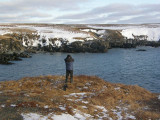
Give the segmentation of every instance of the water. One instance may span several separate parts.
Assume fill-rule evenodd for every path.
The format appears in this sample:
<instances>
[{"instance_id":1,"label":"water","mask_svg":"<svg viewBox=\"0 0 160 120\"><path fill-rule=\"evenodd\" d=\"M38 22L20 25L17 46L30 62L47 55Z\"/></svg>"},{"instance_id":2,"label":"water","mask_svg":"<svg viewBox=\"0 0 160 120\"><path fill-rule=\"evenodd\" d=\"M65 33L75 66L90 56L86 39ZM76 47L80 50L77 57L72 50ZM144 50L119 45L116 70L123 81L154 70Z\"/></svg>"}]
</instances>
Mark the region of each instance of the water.
<instances>
[{"instance_id":1,"label":"water","mask_svg":"<svg viewBox=\"0 0 160 120\"><path fill-rule=\"evenodd\" d=\"M77 53L71 54L75 60L74 65L74 74L77 75L85 74L86 75L95 75L107 81L114 83L122 83L130 85L138 85L147 89L151 91L152 92L160 93L160 53L159 55L160 48L144 47L147 51L136 51L136 49L112 49L107 52L109 53ZM64 59L67 55L67 53L55 53L51 56L48 52L47 54L34 54L31 58L23 59L23 61L15 61L16 64L7 66L5 65L0 65L0 81L13 80L17 80L23 77L29 76L50 75L65 75L65 66Z\"/></svg>"}]
</instances>

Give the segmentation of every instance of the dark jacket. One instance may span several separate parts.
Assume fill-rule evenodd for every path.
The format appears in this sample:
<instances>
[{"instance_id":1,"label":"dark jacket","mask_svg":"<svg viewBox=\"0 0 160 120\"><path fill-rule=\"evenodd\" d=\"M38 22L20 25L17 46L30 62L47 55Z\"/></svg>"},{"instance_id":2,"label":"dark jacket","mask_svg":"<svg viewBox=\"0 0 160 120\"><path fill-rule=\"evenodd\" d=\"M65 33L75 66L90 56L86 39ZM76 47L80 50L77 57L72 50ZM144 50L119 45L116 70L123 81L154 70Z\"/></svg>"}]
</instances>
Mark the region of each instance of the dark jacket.
<instances>
[{"instance_id":1,"label":"dark jacket","mask_svg":"<svg viewBox=\"0 0 160 120\"><path fill-rule=\"evenodd\" d=\"M70 56L71 57L66 57L68 58L64 59L66 64L66 70L73 70L73 65L74 59Z\"/></svg>"}]
</instances>

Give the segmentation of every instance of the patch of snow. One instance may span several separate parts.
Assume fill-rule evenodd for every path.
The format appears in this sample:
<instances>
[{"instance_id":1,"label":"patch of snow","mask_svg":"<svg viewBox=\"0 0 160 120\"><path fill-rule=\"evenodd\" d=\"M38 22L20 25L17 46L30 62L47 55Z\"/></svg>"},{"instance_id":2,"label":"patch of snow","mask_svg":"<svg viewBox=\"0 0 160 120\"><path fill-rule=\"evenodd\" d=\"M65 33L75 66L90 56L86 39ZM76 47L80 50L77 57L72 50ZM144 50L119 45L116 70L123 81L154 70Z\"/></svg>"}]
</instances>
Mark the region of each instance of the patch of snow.
<instances>
[{"instance_id":1,"label":"patch of snow","mask_svg":"<svg viewBox=\"0 0 160 120\"><path fill-rule=\"evenodd\" d=\"M70 31L65 30L51 27L32 27L37 30L37 31L40 36L44 36L47 38L45 39L52 38L63 38L69 41L69 43L71 43L75 41L74 38L77 37L85 38L87 37L91 37L89 34L80 32Z\"/></svg>"},{"instance_id":2,"label":"patch of snow","mask_svg":"<svg viewBox=\"0 0 160 120\"><path fill-rule=\"evenodd\" d=\"M87 109L87 107L86 106L82 106L82 108Z\"/></svg>"},{"instance_id":3,"label":"patch of snow","mask_svg":"<svg viewBox=\"0 0 160 120\"><path fill-rule=\"evenodd\" d=\"M14 104L9 105L12 107L16 107L16 105Z\"/></svg>"},{"instance_id":4,"label":"patch of snow","mask_svg":"<svg viewBox=\"0 0 160 120\"><path fill-rule=\"evenodd\" d=\"M122 120L123 116L121 115L122 113L122 111L113 110L113 113L117 115L118 119L118 120Z\"/></svg>"},{"instance_id":5,"label":"patch of snow","mask_svg":"<svg viewBox=\"0 0 160 120\"><path fill-rule=\"evenodd\" d=\"M116 120L123 120L124 118L127 119L136 119L135 116L131 115L132 114L127 113L128 108L124 108L126 107L122 108L118 106L115 107L118 108L113 110L112 108L113 113L116 114L118 119ZM125 116L123 118L122 113L124 110L125 112Z\"/></svg>"},{"instance_id":6,"label":"patch of snow","mask_svg":"<svg viewBox=\"0 0 160 120\"><path fill-rule=\"evenodd\" d=\"M87 37L86 40L90 41L88 40L94 40L94 38Z\"/></svg>"},{"instance_id":7,"label":"patch of snow","mask_svg":"<svg viewBox=\"0 0 160 120\"><path fill-rule=\"evenodd\" d=\"M95 25L89 25L88 27L96 29L100 29L107 30L107 29L112 30L120 30L133 28L138 27L142 27L140 26L122 26L124 25L120 26L104 26L106 27L100 26L95 26L97 25L93 26Z\"/></svg>"},{"instance_id":8,"label":"patch of snow","mask_svg":"<svg viewBox=\"0 0 160 120\"><path fill-rule=\"evenodd\" d=\"M21 114L24 120L47 120L48 116L44 116L34 113L29 113L27 114Z\"/></svg>"},{"instance_id":9,"label":"patch of snow","mask_svg":"<svg viewBox=\"0 0 160 120\"><path fill-rule=\"evenodd\" d=\"M104 34L105 30L92 29L81 29L81 31L89 32L93 32L99 34Z\"/></svg>"},{"instance_id":10,"label":"patch of snow","mask_svg":"<svg viewBox=\"0 0 160 120\"><path fill-rule=\"evenodd\" d=\"M73 116L69 114L64 114L64 113L60 115L55 115L52 113L51 113L46 116L40 115L36 113L20 114L22 115L24 120L48 120L50 118L54 120L85 120L90 117L91 117L91 115L83 113L82 113L79 111L75 110L74 113L75 111L75 115Z\"/></svg>"},{"instance_id":11,"label":"patch of snow","mask_svg":"<svg viewBox=\"0 0 160 120\"><path fill-rule=\"evenodd\" d=\"M82 103L86 104L90 103L87 101L81 101Z\"/></svg>"},{"instance_id":12,"label":"patch of snow","mask_svg":"<svg viewBox=\"0 0 160 120\"><path fill-rule=\"evenodd\" d=\"M5 106L6 105L2 105L0 106L4 108Z\"/></svg>"},{"instance_id":13,"label":"patch of snow","mask_svg":"<svg viewBox=\"0 0 160 120\"><path fill-rule=\"evenodd\" d=\"M136 119L135 116L131 115L127 113L126 114L125 118L128 119Z\"/></svg>"},{"instance_id":14,"label":"patch of snow","mask_svg":"<svg viewBox=\"0 0 160 120\"><path fill-rule=\"evenodd\" d=\"M55 115L52 117L50 117L54 120L77 120L75 117L69 114L63 114L59 115Z\"/></svg>"},{"instance_id":15,"label":"patch of snow","mask_svg":"<svg viewBox=\"0 0 160 120\"><path fill-rule=\"evenodd\" d=\"M47 105L43 107L46 109L50 107Z\"/></svg>"},{"instance_id":16,"label":"patch of snow","mask_svg":"<svg viewBox=\"0 0 160 120\"><path fill-rule=\"evenodd\" d=\"M91 29L81 29L81 31L90 32L97 32L97 30Z\"/></svg>"},{"instance_id":17,"label":"patch of snow","mask_svg":"<svg viewBox=\"0 0 160 120\"><path fill-rule=\"evenodd\" d=\"M160 99L160 94L158 97L159 101Z\"/></svg>"},{"instance_id":18,"label":"patch of snow","mask_svg":"<svg viewBox=\"0 0 160 120\"><path fill-rule=\"evenodd\" d=\"M98 29L97 34L104 34L105 32L105 30L99 30Z\"/></svg>"},{"instance_id":19,"label":"patch of snow","mask_svg":"<svg viewBox=\"0 0 160 120\"><path fill-rule=\"evenodd\" d=\"M73 99L72 99L68 99L66 100L73 101Z\"/></svg>"},{"instance_id":20,"label":"patch of snow","mask_svg":"<svg viewBox=\"0 0 160 120\"><path fill-rule=\"evenodd\" d=\"M88 87L83 87L84 89L88 89Z\"/></svg>"},{"instance_id":21,"label":"patch of snow","mask_svg":"<svg viewBox=\"0 0 160 120\"><path fill-rule=\"evenodd\" d=\"M5 31L0 30L0 35L2 35L6 32Z\"/></svg>"},{"instance_id":22,"label":"patch of snow","mask_svg":"<svg viewBox=\"0 0 160 120\"><path fill-rule=\"evenodd\" d=\"M25 94L23 95L29 97L31 95Z\"/></svg>"},{"instance_id":23,"label":"patch of snow","mask_svg":"<svg viewBox=\"0 0 160 120\"><path fill-rule=\"evenodd\" d=\"M57 40L56 42L55 40L55 45L59 47L60 47L62 43L61 42Z\"/></svg>"},{"instance_id":24,"label":"patch of snow","mask_svg":"<svg viewBox=\"0 0 160 120\"><path fill-rule=\"evenodd\" d=\"M86 83L85 85L90 86L91 84L90 83Z\"/></svg>"},{"instance_id":25,"label":"patch of snow","mask_svg":"<svg viewBox=\"0 0 160 120\"><path fill-rule=\"evenodd\" d=\"M97 116L101 119L105 119L103 118L107 119L106 118L110 120L112 120L112 117L111 119L107 113L108 112L105 107L101 106L97 106L95 107L102 110L102 112L98 112L102 114Z\"/></svg>"},{"instance_id":26,"label":"patch of snow","mask_svg":"<svg viewBox=\"0 0 160 120\"><path fill-rule=\"evenodd\" d=\"M150 41L159 41L160 39L160 31L159 33L160 29L160 28L132 28L128 29L121 30L123 31L121 32L123 36L127 37L129 39L133 39L134 38L133 35L137 36L144 35L148 36L147 40Z\"/></svg>"},{"instance_id":27,"label":"patch of snow","mask_svg":"<svg viewBox=\"0 0 160 120\"><path fill-rule=\"evenodd\" d=\"M85 93L72 93L68 95L63 95L66 97L75 96L73 97L83 96L87 94Z\"/></svg>"},{"instance_id":28,"label":"patch of snow","mask_svg":"<svg viewBox=\"0 0 160 120\"><path fill-rule=\"evenodd\" d=\"M105 108L102 106L96 106L96 108L100 109L104 112L107 112L106 108Z\"/></svg>"},{"instance_id":29,"label":"patch of snow","mask_svg":"<svg viewBox=\"0 0 160 120\"><path fill-rule=\"evenodd\" d=\"M66 110L66 108L62 106L59 106L60 109L64 111Z\"/></svg>"},{"instance_id":30,"label":"patch of snow","mask_svg":"<svg viewBox=\"0 0 160 120\"><path fill-rule=\"evenodd\" d=\"M78 119L76 120L82 120L91 119L93 117L89 114L83 113L80 111L76 109L74 109L74 113L75 113L74 117Z\"/></svg>"},{"instance_id":31,"label":"patch of snow","mask_svg":"<svg viewBox=\"0 0 160 120\"><path fill-rule=\"evenodd\" d=\"M120 87L116 87L118 88L113 88L116 90L120 90Z\"/></svg>"}]
</instances>

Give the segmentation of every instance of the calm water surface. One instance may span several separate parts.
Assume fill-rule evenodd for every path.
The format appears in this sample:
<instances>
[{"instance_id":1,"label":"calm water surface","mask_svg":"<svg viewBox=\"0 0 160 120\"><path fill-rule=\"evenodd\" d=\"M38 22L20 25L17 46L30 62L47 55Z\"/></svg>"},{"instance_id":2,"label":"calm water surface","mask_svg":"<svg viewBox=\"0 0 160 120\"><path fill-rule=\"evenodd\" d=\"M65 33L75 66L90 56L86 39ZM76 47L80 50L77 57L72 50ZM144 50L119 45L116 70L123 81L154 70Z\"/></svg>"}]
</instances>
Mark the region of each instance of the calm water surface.
<instances>
[{"instance_id":1,"label":"calm water surface","mask_svg":"<svg viewBox=\"0 0 160 120\"><path fill-rule=\"evenodd\" d=\"M131 85L135 85L135 84L145 88L153 92L160 93L160 48L144 47L147 51L136 51L136 49L112 49L107 52L109 53L77 53L71 54L75 60L74 65L74 74L79 75L83 74L88 75L95 75L100 77L107 81L114 83L122 83ZM65 75L65 66L64 59L67 55L67 53L55 53L52 55L48 54L34 54L31 58L23 59L23 61L15 61L13 65L5 66L7 65L0 65L0 81L13 80L17 80L23 77L29 76L50 75Z\"/></svg>"}]
</instances>

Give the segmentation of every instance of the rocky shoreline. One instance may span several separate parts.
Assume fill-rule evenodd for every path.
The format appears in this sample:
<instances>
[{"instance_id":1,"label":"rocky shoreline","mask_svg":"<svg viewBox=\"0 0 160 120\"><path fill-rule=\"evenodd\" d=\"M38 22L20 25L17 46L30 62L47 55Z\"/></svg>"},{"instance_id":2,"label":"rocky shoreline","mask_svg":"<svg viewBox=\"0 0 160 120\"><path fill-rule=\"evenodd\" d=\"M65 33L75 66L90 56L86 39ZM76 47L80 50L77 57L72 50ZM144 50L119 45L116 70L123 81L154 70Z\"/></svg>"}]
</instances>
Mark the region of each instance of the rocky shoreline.
<instances>
[{"instance_id":1,"label":"rocky shoreline","mask_svg":"<svg viewBox=\"0 0 160 120\"><path fill-rule=\"evenodd\" d=\"M22 59L20 58L31 58L31 56L27 53L15 53L11 54L0 54L0 64L9 65L14 64L10 61L21 61Z\"/></svg>"},{"instance_id":2,"label":"rocky shoreline","mask_svg":"<svg viewBox=\"0 0 160 120\"><path fill-rule=\"evenodd\" d=\"M158 47L160 46L160 42L150 42L150 41L139 43L139 42L134 44L126 43L118 44L114 43L110 43L107 41L101 41L95 40L95 41L88 42L90 41L84 42L79 42L81 41L74 42L69 45L67 45L65 44L60 47L53 47L49 46L39 47L32 47L26 48L28 47L22 47L23 51L22 49L21 52L13 51L9 50L9 52L6 52L0 53L0 64L9 65L14 64L10 61L19 61L23 60L20 58L31 58L31 54L33 53L42 52L51 52L51 53L55 52L59 52L76 53L83 53L87 52L92 53L104 53L108 51L108 49L117 48L136 48L138 46L147 46ZM138 51L142 51L142 50L136 50Z\"/></svg>"},{"instance_id":3,"label":"rocky shoreline","mask_svg":"<svg viewBox=\"0 0 160 120\"><path fill-rule=\"evenodd\" d=\"M147 40L147 36L143 35L140 35L140 36L132 34L132 40L130 37L130 39L124 36L123 35L121 30L101 29L96 28L98 29L91 28L85 25L80 26L78 25L71 25L73 26L67 25L45 25L37 24L33 25L26 25L26 27L19 25L17 25L10 27L7 24L4 28L2 25L0 30L3 34L0 37L0 64L13 64L9 61L17 60L21 60L21 57L27 58L30 57L29 53L46 52L56 52L77 53L82 53L86 52L93 53L104 53L108 51L108 49L117 48L135 48L138 46L146 46L159 47L160 45L160 40L158 41L149 41Z\"/></svg>"}]
</instances>

